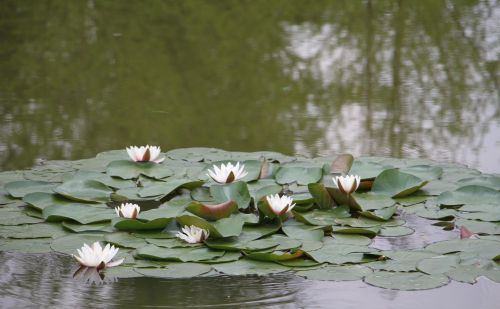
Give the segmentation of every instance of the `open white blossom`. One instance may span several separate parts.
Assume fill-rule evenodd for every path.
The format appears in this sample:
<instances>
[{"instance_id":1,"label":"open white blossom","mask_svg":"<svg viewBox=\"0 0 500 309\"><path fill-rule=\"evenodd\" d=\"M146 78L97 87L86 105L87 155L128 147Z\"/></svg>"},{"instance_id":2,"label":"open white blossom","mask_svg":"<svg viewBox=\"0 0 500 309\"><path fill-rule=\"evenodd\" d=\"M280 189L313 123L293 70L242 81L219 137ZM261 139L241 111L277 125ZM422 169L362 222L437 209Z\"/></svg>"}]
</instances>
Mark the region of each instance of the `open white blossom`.
<instances>
[{"instance_id":1,"label":"open white blossom","mask_svg":"<svg viewBox=\"0 0 500 309\"><path fill-rule=\"evenodd\" d=\"M79 256L73 255L73 257L83 266L90 267L94 267L98 269L120 265L124 259L121 259L111 262L114 256L118 253L119 249L109 244L102 248L99 242L94 242L91 248L88 244L84 244L82 248L77 250Z\"/></svg>"},{"instance_id":2,"label":"open white blossom","mask_svg":"<svg viewBox=\"0 0 500 309\"><path fill-rule=\"evenodd\" d=\"M160 147L156 146L151 146L147 145L145 146L139 146L141 147L134 146L126 147L127 152L129 156L133 161L138 162L149 162L160 163L166 158L159 158L161 151Z\"/></svg>"},{"instance_id":3,"label":"open white blossom","mask_svg":"<svg viewBox=\"0 0 500 309\"><path fill-rule=\"evenodd\" d=\"M213 164L213 171L208 168L208 175L215 181L219 183L230 183L238 180L244 177L248 174L244 169L244 165L240 166L240 162L237 162L235 166L230 162L226 165L222 163L220 168Z\"/></svg>"},{"instance_id":4,"label":"open white blossom","mask_svg":"<svg viewBox=\"0 0 500 309\"><path fill-rule=\"evenodd\" d=\"M270 195L266 196L267 201L272 211L277 215L282 215L292 210L295 205L292 198L284 195L280 197L277 193L276 195Z\"/></svg>"},{"instance_id":5,"label":"open white blossom","mask_svg":"<svg viewBox=\"0 0 500 309\"><path fill-rule=\"evenodd\" d=\"M122 202L121 206L115 208L115 211L118 216L125 218L136 219L140 211L140 207L136 204L131 203L127 203L123 204Z\"/></svg>"},{"instance_id":6,"label":"open white blossom","mask_svg":"<svg viewBox=\"0 0 500 309\"><path fill-rule=\"evenodd\" d=\"M355 175L349 175L345 176L338 176L333 178L333 180L341 192L348 195L356 191L360 184L360 177Z\"/></svg>"},{"instance_id":7,"label":"open white blossom","mask_svg":"<svg viewBox=\"0 0 500 309\"><path fill-rule=\"evenodd\" d=\"M209 236L209 231L198 227L193 225L189 226L184 226L181 230L183 231L177 233L176 236L181 239L189 243L200 243L207 239Z\"/></svg>"}]
</instances>

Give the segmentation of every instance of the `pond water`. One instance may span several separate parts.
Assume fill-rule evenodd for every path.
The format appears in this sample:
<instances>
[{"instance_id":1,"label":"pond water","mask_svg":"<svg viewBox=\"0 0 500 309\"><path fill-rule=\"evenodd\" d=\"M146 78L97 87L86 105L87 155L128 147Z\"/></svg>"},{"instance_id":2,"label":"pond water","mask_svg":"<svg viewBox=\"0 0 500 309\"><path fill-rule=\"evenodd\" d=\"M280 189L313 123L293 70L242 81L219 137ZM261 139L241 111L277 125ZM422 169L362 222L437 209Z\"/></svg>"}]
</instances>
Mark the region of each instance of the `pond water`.
<instances>
[{"instance_id":1,"label":"pond water","mask_svg":"<svg viewBox=\"0 0 500 309\"><path fill-rule=\"evenodd\" d=\"M372 155L405 158L431 158L439 161L460 162L489 173L500 173L500 95L499 91L500 31L500 2L495 0L475 1L382 1L164 1L133 2L67 1L24 1L1 1L0 10L0 170L26 169L42 159L81 159L109 149L119 149L131 144L158 144L165 150L182 147L208 146L241 151L271 150L293 155L317 156L348 152L355 156ZM437 302L456 308L493 308L498 304L500 288L484 278L475 285L453 283L437 290L414 292L390 291L371 287L361 282L332 283L306 280L291 276L198 278L192 280L122 279L95 287L72 278L74 263L69 257L2 253L0 257L0 307L68 306L87 307L137 306L166 307L332 307L411 308L430 307ZM438 240L433 230L397 246L408 247L414 241Z\"/></svg>"}]
</instances>

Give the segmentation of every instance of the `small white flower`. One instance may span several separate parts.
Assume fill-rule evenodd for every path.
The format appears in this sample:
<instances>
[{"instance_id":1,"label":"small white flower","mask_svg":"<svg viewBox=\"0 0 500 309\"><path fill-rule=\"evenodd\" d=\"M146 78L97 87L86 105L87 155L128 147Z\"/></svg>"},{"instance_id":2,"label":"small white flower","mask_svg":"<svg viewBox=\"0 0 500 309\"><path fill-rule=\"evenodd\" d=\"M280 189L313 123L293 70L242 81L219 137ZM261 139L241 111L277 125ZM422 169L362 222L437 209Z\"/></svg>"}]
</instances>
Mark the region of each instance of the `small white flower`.
<instances>
[{"instance_id":1,"label":"small white flower","mask_svg":"<svg viewBox=\"0 0 500 309\"><path fill-rule=\"evenodd\" d=\"M360 184L360 177L355 175L348 175L346 176L338 176L333 178L333 182L334 181L341 192L348 195L356 191Z\"/></svg>"},{"instance_id":2,"label":"small white flower","mask_svg":"<svg viewBox=\"0 0 500 309\"><path fill-rule=\"evenodd\" d=\"M243 165L240 166L240 162L238 162L233 166L230 162L226 165L222 163L220 168L213 164L213 171L209 169L207 176L209 176L215 181L219 183L230 183L238 180L244 177L248 174L244 169L245 166Z\"/></svg>"},{"instance_id":3,"label":"small white flower","mask_svg":"<svg viewBox=\"0 0 500 309\"><path fill-rule=\"evenodd\" d=\"M284 195L280 197L277 193L276 195L270 195L266 196L267 201L271 209L275 214L279 216L284 214L292 210L295 205L296 204L292 204L294 200L290 197Z\"/></svg>"},{"instance_id":4,"label":"small white flower","mask_svg":"<svg viewBox=\"0 0 500 309\"><path fill-rule=\"evenodd\" d=\"M116 214L120 217L134 219L136 219L140 211L140 207L136 204L128 203L123 204L122 202L121 206L115 208L115 210Z\"/></svg>"},{"instance_id":5,"label":"small white flower","mask_svg":"<svg viewBox=\"0 0 500 309\"><path fill-rule=\"evenodd\" d=\"M207 239L209 235L209 231L198 227L193 225L189 226L185 226L182 228L182 232L179 232L175 235L179 238L189 243L200 243Z\"/></svg>"},{"instance_id":6,"label":"small white flower","mask_svg":"<svg viewBox=\"0 0 500 309\"><path fill-rule=\"evenodd\" d=\"M94 242L91 248L88 244L84 244L82 248L77 250L79 256L71 255L83 266L90 267L94 267L98 269L120 265L124 259L120 259L112 262L110 262L113 257L118 253L119 249L114 247L109 244L102 248L99 242Z\"/></svg>"},{"instance_id":7,"label":"small white flower","mask_svg":"<svg viewBox=\"0 0 500 309\"><path fill-rule=\"evenodd\" d=\"M160 147L147 145L139 147L135 146L126 147L127 152L129 156L133 161L138 162L149 162L160 163L166 158L159 158L161 151Z\"/></svg>"}]
</instances>

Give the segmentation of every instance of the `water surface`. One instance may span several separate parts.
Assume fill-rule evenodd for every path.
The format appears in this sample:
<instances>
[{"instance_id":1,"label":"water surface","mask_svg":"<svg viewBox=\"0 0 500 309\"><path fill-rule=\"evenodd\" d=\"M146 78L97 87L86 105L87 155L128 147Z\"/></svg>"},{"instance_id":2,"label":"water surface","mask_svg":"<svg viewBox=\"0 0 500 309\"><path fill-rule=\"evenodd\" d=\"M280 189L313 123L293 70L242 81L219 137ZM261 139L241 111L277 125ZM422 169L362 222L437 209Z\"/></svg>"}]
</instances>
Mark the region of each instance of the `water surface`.
<instances>
[{"instance_id":1,"label":"water surface","mask_svg":"<svg viewBox=\"0 0 500 309\"><path fill-rule=\"evenodd\" d=\"M165 150L182 147L205 146L244 151L271 150L293 155L313 156L349 152L356 156L365 155L423 158L464 163L485 172L500 173L500 97L499 93L500 5L496 0L455 1L433 0L327 1L283 0L263 1L50 1L4 0L0 5L0 170L28 168L41 159L78 159L134 144L158 144ZM284 274L266 277L204 278L189 280L127 279L96 286L72 279L74 264L70 257L0 253L0 298L2 307L124 307L248 307L293 308L299 307L380 308L412 308L435 307L436 302L452 308L494 308L499 300L500 287L482 278L477 285L454 283L440 289L418 292L389 291L368 286L361 282L315 282ZM436 238L434 229L425 234L418 234L397 246L408 248ZM384 248L395 244L382 240L377 243Z\"/></svg>"}]
</instances>

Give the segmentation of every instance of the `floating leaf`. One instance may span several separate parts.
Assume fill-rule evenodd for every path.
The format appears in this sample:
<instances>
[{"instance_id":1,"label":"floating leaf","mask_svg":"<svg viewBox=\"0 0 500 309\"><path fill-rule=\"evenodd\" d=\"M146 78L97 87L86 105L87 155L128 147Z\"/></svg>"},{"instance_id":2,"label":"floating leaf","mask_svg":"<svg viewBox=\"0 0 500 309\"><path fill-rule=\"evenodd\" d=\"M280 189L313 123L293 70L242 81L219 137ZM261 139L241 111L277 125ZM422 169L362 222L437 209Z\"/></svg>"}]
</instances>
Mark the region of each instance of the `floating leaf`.
<instances>
[{"instance_id":1,"label":"floating leaf","mask_svg":"<svg viewBox=\"0 0 500 309\"><path fill-rule=\"evenodd\" d=\"M57 239L53 240L50 246L55 251L67 254L77 254L76 250L81 248L84 243L91 245L95 242L99 241L103 245L104 236L103 234L95 233L80 233L78 234L73 234L57 238Z\"/></svg>"},{"instance_id":2,"label":"floating leaf","mask_svg":"<svg viewBox=\"0 0 500 309\"><path fill-rule=\"evenodd\" d=\"M134 235L127 233L120 232L116 233L113 233L105 235L105 241L112 244L116 245L120 247L131 248L136 249L144 246L148 244L147 243L144 239L135 237Z\"/></svg>"},{"instance_id":3,"label":"floating leaf","mask_svg":"<svg viewBox=\"0 0 500 309\"><path fill-rule=\"evenodd\" d=\"M324 226L331 225L336 223L335 219L341 218L345 218L350 217L349 208L345 206L339 206L332 209L326 210L315 210L308 212L303 213L293 212L295 217L297 221L303 222L307 224L313 225Z\"/></svg>"},{"instance_id":4,"label":"floating leaf","mask_svg":"<svg viewBox=\"0 0 500 309\"><path fill-rule=\"evenodd\" d=\"M204 247L186 248L166 248L160 247L150 244L137 249L136 254L138 257L152 259L175 261L187 262L194 261L209 260L224 255L224 251L218 251L209 249Z\"/></svg>"},{"instance_id":5,"label":"floating leaf","mask_svg":"<svg viewBox=\"0 0 500 309\"><path fill-rule=\"evenodd\" d=\"M277 183L282 184L290 184L296 182L301 185L306 185L317 182L321 179L323 173L321 168L309 167L311 168L295 166L293 167L282 166L276 174L275 178Z\"/></svg>"},{"instance_id":6,"label":"floating leaf","mask_svg":"<svg viewBox=\"0 0 500 309\"><path fill-rule=\"evenodd\" d=\"M76 233L93 232L112 232L115 230L114 229L110 223L111 222L107 222L88 224L81 224L75 223L68 221L64 221L61 226L71 231Z\"/></svg>"},{"instance_id":7,"label":"floating leaf","mask_svg":"<svg viewBox=\"0 0 500 309\"><path fill-rule=\"evenodd\" d=\"M390 169L384 171L376 178L372 188L372 192L378 194L385 195L396 198L403 197L407 196L415 192L425 185L427 182L413 175L401 172L397 169Z\"/></svg>"},{"instance_id":8,"label":"floating leaf","mask_svg":"<svg viewBox=\"0 0 500 309\"><path fill-rule=\"evenodd\" d=\"M417 250L403 250L401 251L384 251L379 253L383 256L387 258L386 260L378 261L367 264L370 268L376 270L380 270L400 272L408 272L417 270L417 263L422 260L428 258L436 256L437 254L429 251Z\"/></svg>"},{"instance_id":9,"label":"floating leaf","mask_svg":"<svg viewBox=\"0 0 500 309\"><path fill-rule=\"evenodd\" d=\"M44 208L42 214L45 219L50 222L54 222L63 221L68 219L73 220L81 224L97 223L98 222L108 221L116 217L116 213L110 208L104 205L92 205L72 204L67 205L55 205Z\"/></svg>"},{"instance_id":10,"label":"floating leaf","mask_svg":"<svg viewBox=\"0 0 500 309\"><path fill-rule=\"evenodd\" d=\"M119 177L123 179L135 179L142 175L157 179L162 179L173 175L174 171L166 166L166 164L159 164L152 162L136 162L128 160L121 160L117 161L114 161L109 164L106 169L107 174L114 177Z\"/></svg>"},{"instance_id":11,"label":"floating leaf","mask_svg":"<svg viewBox=\"0 0 500 309\"><path fill-rule=\"evenodd\" d=\"M486 187L479 186L475 185L471 185L458 188L454 191L448 191L443 193L439 196L437 200L438 204L443 205L453 205L476 204L486 204L491 203L499 205L500 201L500 193L493 189Z\"/></svg>"},{"instance_id":12,"label":"floating leaf","mask_svg":"<svg viewBox=\"0 0 500 309\"><path fill-rule=\"evenodd\" d=\"M290 268L274 263L267 263L265 262L246 259L240 259L240 260L233 262L217 264L213 265L213 268L222 273L230 275L265 275L275 273L286 272Z\"/></svg>"},{"instance_id":13,"label":"floating leaf","mask_svg":"<svg viewBox=\"0 0 500 309\"><path fill-rule=\"evenodd\" d=\"M235 202L230 200L220 204L214 205L210 205L201 203L196 201L192 201L186 208L186 210L198 216L208 220L216 220L228 217L233 213L238 210L238 206Z\"/></svg>"},{"instance_id":14,"label":"floating leaf","mask_svg":"<svg viewBox=\"0 0 500 309\"><path fill-rule=\"evenodd\" d=\"M172 220L172 218L157 218L152 220L146 221L142 221L139 219L115 218L112 223L112 224L116 229L124 231L152 230L160 230L166 228Z\"/></svg>"},{"instance_id":15,"label":"floating leaf","mask_svg":"<svg viewBox=\"0 0 500 309\"><path fill-rule=\"evenodd\" d=\"M153 197L157 200L159 200L175 191L177 189L182 187L192 189L200 186L205 182L201 181L194 181L186 179L173 179L165 182L154 185L144 188L140 190L138 195L142 198Z\"/></svg>"},{"instance_id":16,"label":"floating leaf","mask_svg":"<svg viewBox=\"0 0 500 309\"><path fill-rule=\"evenodd\" d=\"M320 209L330 209L335 203L333 199L328 192L323 184L317 183L312 183L308 185L308 187L309 191L313 198L314 198L314 202L318 205Z\"/></svg>"},{"instance_id":17,"label":"floating leaf","mask_svg":"<svg viewBox=\"0 0 500 309\"><path fill-rule=\"evenodd\" d=\"M63 196L51 193L41 192L36 192L28 194L23 197L23 201L35 208L39 210L43 210L45 208L49 206L56 205L65 205L74 204L75 202L71 200L64 198Z\"/></svg>"},{"instance_id":18,"label":"floating leaf","mask_svg":"<svg viewBox=\"0 0 500 309\"><path fill-rule=\"evenodd\" d=\"M303 224L292 224L288 225L284 225L282 228L283 232L289 237L293 239L303 240L322 241L324 234L323 230L319 229L316 227Z\"/></svg>"},{"instance_id":19,"label":"floating leaf","mask_svg":"<svg viewBox=\"0 0 500 309\"><path fill-rule=\"evenodd\" d=\"M185 226L189 226L193 225L203 229L209 230L211 237L228 237L237 236L241 233L244 222L243 218L237 215L233 215L227 218L224 218L214 222L210 222L200 217L187 213L186 213L177 217L177 221L180 225Z\"/></svg>"},{"instance_id":20,"label":"floating leaf","mask_svg":"<svg viewBox=\"0 0 500 309\"><path fill-rule=\"evenodd\" d=\"M190 278L202 275L209 272L212 268L208 265L195 263L170 263L164 268L160 269L140 268L136 268L135 271L139 273L149 277L166 278L173 278L177 279L182 278Z\"/></svg>"},{"instance_id":21,"label":"floating leaf","mask_svg":"<svg viewBox=\"0 0 500 309\"><path fill-rule=\"evenodd\" d=\"M54 191L61 195L65 196L66 198L80 202L106 202L110 201L110 195L114 191L102 183L97 181L91 180L70 180L55 188Z\"/></svg>"},{"instance_id":22,"label":"floating leaf","mask_svg":"<svg viewBox=\"0 0 500 309\"><path fill-rule=\"evenodd\" d=\"M20 181L16 181L5 184L4 188L10 195L16 198L21 198L28 194L36 192L41 192L52 193L54 188L59 185L51 182L37 181L25 180Z\"/></svg>"},{"instance_id":23,"label":"floating leaf","mask_svg":"<svg viewBox=\"0 0 500 309\"><path fill-rule=\"evenodd\" d=\"M52 240L51 238L38 238L36 239L13 239L3 240L0 244L0 251L27 253L48 253L52 251L50 244Z\"/></svg>"},{"instance_id":24,"label":"floating leaf","mask_svg":"<svg viewBox=\"0 0 500 309\"><path fill-rule=\"evenodd\" d=\"M402 290L422 290L436 288L448 284L449 280L447 276L441 275L428 275L417 272L394 272L378 271L368 275L364 279L365 282L371 285L387 289Z\"/></svg>"},{"instance_id":25,"label":"floating leaf","mask_svg":"<svg viewBox=\"0 0 500 309\"><path fill-rule=\"evenodd\" d=\"M217 203L224 203L228 201L235 201L237 204L239 209L247 209L250 204L251 200L250 194L247 187L246 183L242 182L238 182L234 183L221 185L217 184L210 187L210 193L214 198Z\"/></svg>"},{"instance_id":26,"label":"floating leaf","mask_svg":"<svg viewBox=\"0 0 500 309\"><path fill-rule=\"evenodd\" d=\"M330 173L335 174L347 174L350 170L353 164L354 158L351 154L340 154L342 155L338 155L332 163L330 169Z\"/></svg>"},{"instance_id":27,"label":"floating leaf","mask_svg":"<svg viewBox=\"0 0 500 309\"><path fill-rule=\"evenodd\" d=\"M5 238L19 238L17 239L26 238L42 238L57 237L65 234L64 230L58 225L49 223L39 223L37 224L22 225L10 226L0 226L0 235Z\"/></svg>"},{"instance_id":28,"label":"floating leaf","mask_svg":"<svg viewBox=\"0 0 500 309\"><path fill-rule=\"evenodd\" d=\"M339 266L329 265L327 266L310 270L304 270L296 272L297 275L309 279L316 280L339 281L347 281L360 280L364 277L372 272L369 268L364 266L358 265L347 265Z\"/></svg>"}]
</instances>

